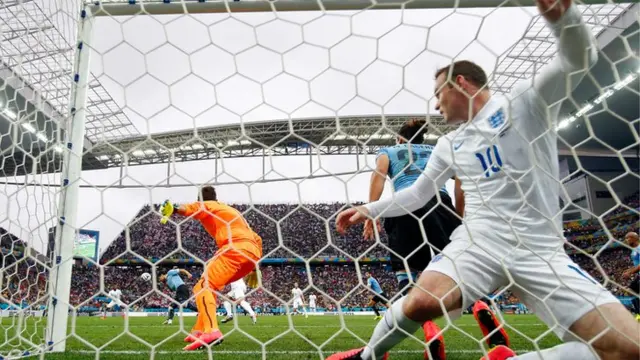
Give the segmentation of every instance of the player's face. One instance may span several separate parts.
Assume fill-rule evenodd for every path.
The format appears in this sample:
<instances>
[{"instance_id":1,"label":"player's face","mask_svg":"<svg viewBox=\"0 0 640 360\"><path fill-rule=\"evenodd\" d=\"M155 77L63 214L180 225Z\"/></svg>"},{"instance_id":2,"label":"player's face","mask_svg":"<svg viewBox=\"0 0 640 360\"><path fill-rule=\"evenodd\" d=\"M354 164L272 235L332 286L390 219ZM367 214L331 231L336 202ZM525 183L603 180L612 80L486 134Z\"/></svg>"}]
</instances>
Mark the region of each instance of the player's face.
<instances>
[{"instance_id":1,"label":"player's face","mask_svg":"<svg viewBox=\"0 0 640 360\"><path fill-rule=\"evenodd\" d=\"M628 234L625 236L625 240L626 242L629 246L634 248L638 246L639 242L638 235L636 234Z\"/></svg>"},{"instance_id":2,"label":"player's face","mask_svg":"<svg viewBox=\"0 0 640 360\"><path fill-rule=\"evenodd\" d=\"M442 73L436 78L435 95L437 100L436 105L436 110L440 112L446 122L449 123L464 121L468 119L469 98L458 89L460 88L464 89L466 82L462 76L458 76L450 81L452 82L447 81L447 73ZM455 81L456 87L451 83Z\"/></svg>"}]
</instances>

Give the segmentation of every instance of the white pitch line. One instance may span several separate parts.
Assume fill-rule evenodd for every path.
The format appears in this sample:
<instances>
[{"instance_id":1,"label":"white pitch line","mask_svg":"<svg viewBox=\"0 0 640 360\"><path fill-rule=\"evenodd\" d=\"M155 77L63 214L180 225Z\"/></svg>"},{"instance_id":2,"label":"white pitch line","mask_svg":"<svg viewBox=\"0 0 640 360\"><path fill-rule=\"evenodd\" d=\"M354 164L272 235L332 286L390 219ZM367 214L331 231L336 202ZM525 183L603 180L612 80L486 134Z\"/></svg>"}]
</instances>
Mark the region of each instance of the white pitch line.
<instances>
[{"instance_id":1,"label":"white pitch line","mask_svg":"<svg viewBox=\"0 0 640 360\"><path fill-rule=\"evenodd\" d=\"M294 323L293 328L330 328L334 327L337 329L341 329L342 327L338 325L329 325L329 324L321 326L319 325L295 325ZM249 326L249 328L288 328L288 325L279 326L273 325L262 325L238 324L241 326ZM119 325L76 325L75 328L83 328L87 327L96 328L112 328L119 327ZM168 328L167 326L157 325L137 325L129 325L129 329L142 328ZM529 326L533 327L546 326L545 324L536 324L524 323L518 324L506 323L506 325L512 326L516 326L525 327ZM372 325L347 325L347 328L369 328L376 324L372 322ZM457 327L478 327L478 324L461 324L459 325L454 325Z\"/></svg>"},{"instance_id":2,"label":"white pitch line","mask_svg":"<svg viewBox=\"0 0 640 360\"><path fill-rule=\"evenodd\" d=\"M150 354L152 351L130 350L101 350L99 354L129 355L146 354ZM263 351L229 350L212 350L213 354L246 355L259 355L263 354ZM277 350L275 351L267 351L264 353L274 355L277 354L283 355L304 354L318 354L318 351L313 351L309 350L305 351L293 350ZM424 350L391 350L390 354L420 354L424 353ZM483 352L479 350L448 349L446 353L468 353L479 354ZM173 351L155 351L152 353L160 355L189 354L184 351L171 350ZM95 354L97 351L85 350L70 350L65 353L90 354ZM324 354L332 354L339 350L333 351L320 351ZM529 351L531 350L513 350L519 352Z\"/></svg>"}]
</instances>

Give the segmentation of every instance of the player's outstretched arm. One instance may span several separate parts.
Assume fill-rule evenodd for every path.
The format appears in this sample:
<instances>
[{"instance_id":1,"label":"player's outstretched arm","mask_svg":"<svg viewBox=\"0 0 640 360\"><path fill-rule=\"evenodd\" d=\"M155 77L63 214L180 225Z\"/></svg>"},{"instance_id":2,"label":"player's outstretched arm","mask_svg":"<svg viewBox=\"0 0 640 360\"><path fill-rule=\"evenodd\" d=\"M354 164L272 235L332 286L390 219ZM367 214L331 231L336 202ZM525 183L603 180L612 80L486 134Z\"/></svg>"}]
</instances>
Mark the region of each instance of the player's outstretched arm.
<instances>
[{"instance_id":1,"label":"player's outstretched arm","mask_svg":"<svg viewBox=\"0 0 640 360\"><path fill-rule=\"evenodd\" d=\"M184 269L180 269L180 273L187 277L187 278L191 279L193 277L192 274L188 271Z\"/></svg>"},{"instance_id":2,"label":"player's outstretched arm","mask_svg":"<svg viewBox=\"0 0 640 360\"><path fill-rule=\"evenodd\" d=\"M389 163L389 156L383 153L376 158L376 167L371 176L369 192L369 202L371 202L379 200L384 191L385 180L388 173ZM374 222L373 220L368 219L365 223L364 228L363 237L367 240L374 238ZM379 221L375 221L378 232L382 231L381 229Z\"/></svg>"},{"instance_id":3,"label":"player's outstretched arm","mask_svg":"<svg viewBox=\"0 0 640 360\"><path fill-rule=\"evenodd\" d=\"M553 61L543 68L539 75L535 77L533 85L538 95L543 99L547 106L554 104L568 96L568 84L573 90L578 84L580 79L573 78L569 85L569 74L579 73L583 70L582 77L586 74L587 70L597 62L597 46L593 35L584 23L580 12L572 0L537 0L537 6L541 13L548 23L553 34L556 38L558 51L557 56Z\"/></svg>"},{"instance_id":4,"label":"player's outstretched arm","mask_svg":"<svg viewBox=\"0 0 640 360\"><path fill-rule=\"evenodd\" d=\"M640 265L636 266L634 266L624 271L622 275L624 276L622 277L630 277L635 274L640 273Z\"/></svg>"}]
</instances>

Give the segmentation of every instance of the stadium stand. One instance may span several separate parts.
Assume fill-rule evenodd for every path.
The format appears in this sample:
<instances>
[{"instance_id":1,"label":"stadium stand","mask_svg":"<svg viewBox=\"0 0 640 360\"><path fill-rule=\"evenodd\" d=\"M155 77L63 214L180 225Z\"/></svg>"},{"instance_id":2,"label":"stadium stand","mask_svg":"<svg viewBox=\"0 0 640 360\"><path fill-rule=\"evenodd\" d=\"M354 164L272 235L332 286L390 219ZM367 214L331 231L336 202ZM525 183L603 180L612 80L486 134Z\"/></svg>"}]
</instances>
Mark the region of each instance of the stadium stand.
<instances>
[{"instance_id":1,"label":"stadium stand","mask_svg":"<svg viewBox=\"0 0 640 360\"><path fill-rule=\"evenodd\" d=\"M341 302L343 309L356 310L366 302L367 294L357 295L364 287L358 287L357 272L347 256L359 257L373 244L362 239L360 230L352 230L344 236L337 235L331 222L326 222L320 218L329 218L341 208L342 204L312 204L303 209L293 205L278 204L274 205L255 205L255 209L248 209L246 205L233 205L244 212L250 224L263 237L265 258L262 265L264 289L257 290L248 295L250 302L261 312L279 313L283 311L282 304L291 300L290 290L297 281L303 289L309 286L307 269L297 256L317 258L310 265L312 285L305 294L315 293L318 297L318 308L334 311L336 306L327 296ZM149 311L164 311L170 301L169 291L164 284L158 284L158 288L165 296L152 291L154 283L139 281L139 275L151 269L126 251L125 238L130 237L132 249L152 262L160 262L156 269L158 275L177 263L191 271L195 278L186 283L191 286L201 273L200 265L185 253L177 251L176 229L172 225L160 226L158 215L147 204L130 223L128 234L123 231L102 254L100 262L107 265L101 285L99 267L79 262L73 268L71 303L82 311L97 311L108 290L117 288L122 290L124 301L133 309ZM567 240L566 248L571 257L585 270L620 297L629 296L622 287L628 287L630 279L623 278L621 273L631 265L629 250L610 240L602 223L615 239L622 240L627 231L638 231L640 205L638 191L623 200L625 205L611 211L604 218L564 222L564 229ZM46 274L38 263L23 255L24 242L0 227L3 269L2 307L15 306L42 306L40 302L46 287ZM215 244L197 222L187 219L178 219L183 249L203 260L215 251ZM379 245L366 253L367 259L360 259L381 283L384 290L391 296L396 295L395 280L385 261L388 253ZM497 299L498 304L505 308L519 304L519 300L506 289ZM278 230L274 219L281 219L280 228L284 243L291 252L278 247ZM600 251L603 246L607 247L597 257L599 267L589 255ZM331 243L327 242L326 232L328 224ZM386 243L386 236L381 234L381 241Z\"/></svg>"}]
</instances>

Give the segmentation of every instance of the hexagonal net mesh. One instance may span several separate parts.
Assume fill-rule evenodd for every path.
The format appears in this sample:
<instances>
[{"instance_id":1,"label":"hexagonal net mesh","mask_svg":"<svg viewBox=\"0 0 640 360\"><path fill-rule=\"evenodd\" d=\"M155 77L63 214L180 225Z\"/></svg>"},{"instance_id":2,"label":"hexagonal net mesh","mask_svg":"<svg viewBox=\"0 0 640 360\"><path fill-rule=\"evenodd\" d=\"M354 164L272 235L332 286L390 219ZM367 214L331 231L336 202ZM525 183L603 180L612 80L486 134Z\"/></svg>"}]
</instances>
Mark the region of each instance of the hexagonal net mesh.
<instances>
[{"instance_id":1,"label":"hexagonal net mesh","mask_svg":"<svg viewBox=\"0 0 640 360\"><path fill-rule=\"evenodd\" d=\"M637 350L639 340L616 326L632 318L619 304L638 314L640 255L636 233L639 221L638 4L579 3L552 26L530 2L447 2L419 0L403 3L384 1L117 1L84 3L62 0L1 1L0 6L0 154L1 161L0 222L2 265L0 272L0 358L16 358L60 351L59 358L191 358L250 359L319 358L368 344L363 360L389 350L395 359L439 359L444 351L453 358L476 359L498 344L507 345L519 354L538 350L541 356L572 334L584 335L578 320L597 306L616 308L617 323L604 322L598 333L613 329L621 352ZM369 201L356 211L377 219L352 225L343 215ZM459 60L472 60L477 67L463 63L450 74L445 67ZM599 352L600 341L592 332L585 342Z\"/></svg>"}]
</instances>

